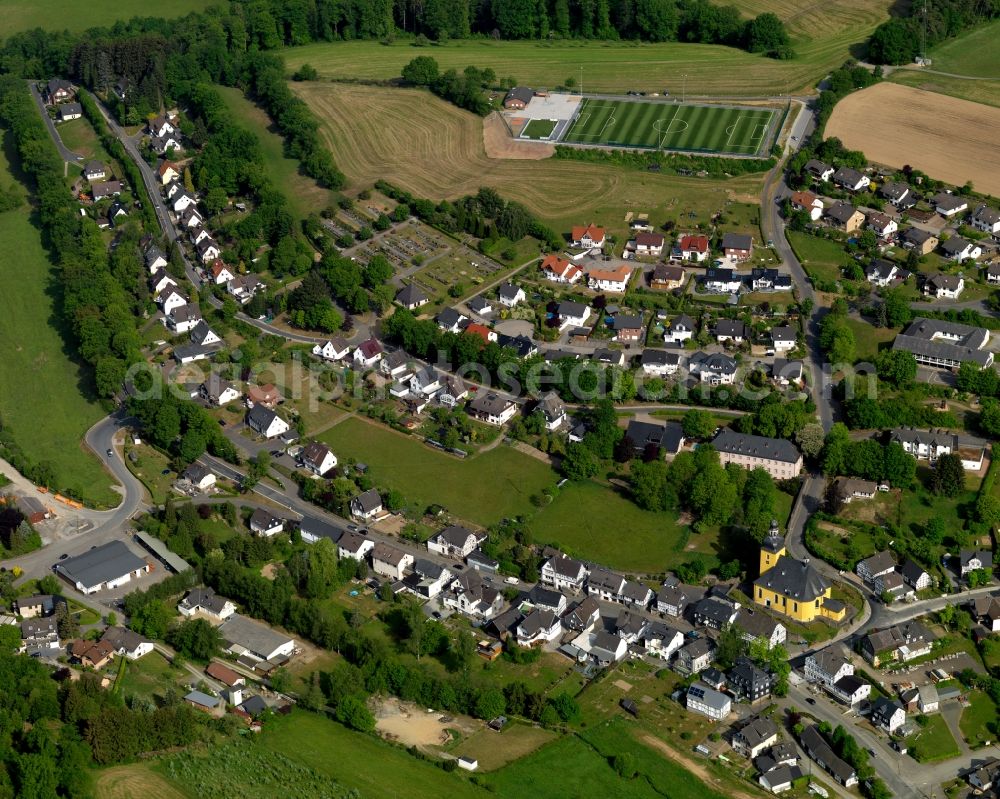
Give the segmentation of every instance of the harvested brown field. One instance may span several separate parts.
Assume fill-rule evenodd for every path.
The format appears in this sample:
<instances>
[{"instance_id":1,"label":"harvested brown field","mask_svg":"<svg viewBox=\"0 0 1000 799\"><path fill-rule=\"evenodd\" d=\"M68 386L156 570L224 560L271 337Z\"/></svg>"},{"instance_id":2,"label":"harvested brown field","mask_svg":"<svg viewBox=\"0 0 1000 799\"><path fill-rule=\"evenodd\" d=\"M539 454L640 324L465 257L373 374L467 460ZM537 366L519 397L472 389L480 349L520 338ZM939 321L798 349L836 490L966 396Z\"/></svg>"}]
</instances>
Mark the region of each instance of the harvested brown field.
<instances>
[{"instance_id":1,"label":"harvested brown field","mask_svg":"<svg viewBox=\"0 0 1000 799\"><path fill-rule=\"evenodd\" d=\"M996 131L1000 129L1000 109L892 83L881 83L850 95L838 103L826 127L826 136L840 138L847 148L862 150L871 161L895 167L908 164L925 172L936 179L959 185L971 180L977 190L1000 195L1000 151L997 147Z\"/></svg>"},{"instance_id":2,"label":"harvested brown field","mask_svg":"<svg viewBox=\"0 0 1000 799\"><path fill-rule=\"evenodd\" d=\"M94 795L99 799L146 799L152 796L162 799L186 799L187 795L173 786L168 780L153 771L146 765L136 764L127 766L111 768L100 773L95 780Z\"/></svg>"},{"instance_id":3,"label":"harvested brown field","mask_svg":"<svg viewBox=\"0 0 1000 799\"><path fill-rule=\"evenodd\" d=\"M551 159L527 160L490 157L486 151L482 119L420 90L304 82L289 85L307 102L322 122L321 133L348 180L349 189L359 190L383 178L419 196L435 199L453 199L474 193L482 186L492 186L511 199L516 199L559 230L582 219L621 219L626 210L662 211L704 220L738 196L759 196L763 175L717 180L660 175L608 165ZM486 133L493 139L498 130Z\"/></svg>"}]
</instances>

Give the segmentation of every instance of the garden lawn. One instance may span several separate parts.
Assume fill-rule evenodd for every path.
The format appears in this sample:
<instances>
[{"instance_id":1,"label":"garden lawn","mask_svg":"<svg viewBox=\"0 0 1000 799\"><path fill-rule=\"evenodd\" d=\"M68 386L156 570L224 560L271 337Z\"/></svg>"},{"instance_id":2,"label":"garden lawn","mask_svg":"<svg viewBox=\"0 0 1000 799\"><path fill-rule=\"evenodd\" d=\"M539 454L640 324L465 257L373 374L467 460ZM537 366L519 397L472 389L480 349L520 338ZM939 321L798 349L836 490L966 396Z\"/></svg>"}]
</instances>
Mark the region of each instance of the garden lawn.
<instances>
[{"instance_id":1,"label":"garden lawn","mask_svg":"<svg viewBox=\"0 0 1000 799\"><path fill-rule=\"evenodd\" d=\"M671 513L646 511L608 487L591 482L570 483L561 490L555 500L536 515L531 524L535 539L540 543L557 544L572 554L621 570L654 573L662 572L686 559L684 549L688 535Z\"/></svg>"},{"instance_id":2,"label":"garden lawn","mask_svg":"<svg viewBox=\"0 0 1000 799\"><path fill-rule=\"evenodd\" d=\"M960 753L958 746L944 718L939 714L929 715L927 725L920 728L908 741L911 753L918 762L929 762L957 757Z\"/></svg>"},{"instance_id":3,"label":"garden lawn","mask_svg":"<svg viewBox=\"0 0 1000 799\"><path fill-rule=\"evenodd\" d=\"M271 720L260 737L261 745L311 767L346 787L357 789L365 799L398 799L402 796L413 799L485 799L490 795L486 791L473 785L459 772L449 774L432 764L418 760L400 748L372 737L351 731L335 722L305 711L295 710L288 716ZM295 796L294 786L290 786L288 796Z\"/></svg>"},{"instance_id":4,"label":"garden lawn","mask_svg":"<svg viewBox=\"0 0 1000 799\"><path fill-rule=\"evenodd\" d=\"M503 518L529 514L534 509L529 497L556 483L556 475L547 464L502 445L483 454L472 456L464 460L435 450L413 438L356 418L350 418L319 434L320 440L329 445L342 462L351 458L369 465L369 475L377 486L396 489L403 494L409 507L421 510L430 504L441 504L453 515L487 527Z\"/></svg>"},{"instance_id":5,"label":"garden lawn","mask_svg":"<svg viewBox=\"0 0 1000 799\"><path fill-rule=\"evenodd\" d=\"M987 742L995 739L995 735L987 729L987 724L996 720L1000 714L1000 710L986 693L976 690L969 693L969 706L963 710L959 724L962 734L969 746L974 748L981 747Z\"/></svg>"},{"instance_id":6,"label":"garden lawn","mask_svg":"<svg viewBox=\"0 0 1000 799\"><path fill-rule=\"evenodd\" d=\"M56 315L60 300L55 270L43 248L39 231L33 226L28 205L0 214L0 239L6 252L17 254L0 260L0 341L5 343L0 363L0 420L32 461L51 464L55 488L75 494L93 506L116 506L121 498L111 490L112 479L99 460L81 444L86 431L106 414L94 397L91 371L71 358L64 344L73 334L63 329ZM0 152L0 179L5 185L15 180L6 157L10 137L6 135L4 151Z\"/></svg>"},{"instance_id":7,"label":"garden lawn","mask_svg":"<svg viewBox=\"0 0 1000 799\"><path fill-rule=\"evenodd\" d=\"M841 266L848 261L848 257L842 245L836 241L817 237L806 233L788 230L787 235L788 240L809 276L815 281L828 282L837 282L841 277Z\"/></svg>"},{"instance_id":8,"label":"garden lawn","mask_svg":"<svg viewBox=\"0 0 1000 799\"><path fill-rule=\"evenodd\" d=\"M879 351L893 340L899 331L892 328L877 328L862 320L848 317L846 321L849 328L854 332L856 344L856 356L858 360L873 360Z\"/></svg>"},{"instance_id":9,"label":"garden lawn","mask_svg":"<svg viewBox=\"0 0 1000 799\"><path fill-rule=\"evenodd\" d=\"M291 210L300 220L312 213L317 213L330 203L330 193L318 185L315 180L301 173L299 160L286 157L283 137L273 128L273 123L267 113L245 97L238 88L216 86L228 108L240 123L251 130L257 137L264 155L264 171L287 200Z\"/></svg>"},{"instance_id":10,"label":"garden lawn","mask_svg":"<svg viewBox=\"0 0 1000 799\"><path fill-rule=\"evenodd\" d=\"M58 125L57 129L64 144L68 149L87 159L96 159L101 161L106 165L111 165L111 159L98 138L88 118L82 117Z\"/></svg>"},{"instance_id":11,"label":"garden lawn","mask_svg":"<svg viewBox=\"0 0 1000 799\"><path fill-rule=\"evenodd\" d=\"M631 799L662 799L663 795L656 791L645 780L637 779L626 784L616 773L609 762L579 737L572 735L560 739L486 777L496 794L503 797L521 797L530 796L534 799L564 799L568 797L590 798L627 796ZM687 784L696 784L689 774L685 774ZM685 799L680 794L671 794L671 799ZM636 747L633 741L629 750L634 752Z\"/></svg>"}]
</instances>

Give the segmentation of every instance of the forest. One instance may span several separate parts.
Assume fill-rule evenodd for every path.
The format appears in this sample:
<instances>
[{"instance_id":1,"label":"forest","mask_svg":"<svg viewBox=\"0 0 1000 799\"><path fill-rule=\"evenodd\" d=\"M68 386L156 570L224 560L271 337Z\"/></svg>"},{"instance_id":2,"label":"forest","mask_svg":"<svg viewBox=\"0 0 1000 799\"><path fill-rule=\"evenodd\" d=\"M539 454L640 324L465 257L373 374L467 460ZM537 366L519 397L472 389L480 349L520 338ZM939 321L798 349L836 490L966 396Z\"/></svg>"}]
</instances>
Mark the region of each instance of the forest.
<instances>
[{"instance_id":1,"label":"forest","mask_svg":"<svg viewBox=\"0 0 1000 799\"><path fill-rule=\"evenodd\" d=\"M913 62L916 56L925 53L939 43L968 29L1000 16L1000 7L995 3L983 3L976 0L930 0L926 2L909 4L905 15L895 17L882 24L874 32L868 44L868 61L878 64L897 65Z\"/></svg>"}]
</instances>

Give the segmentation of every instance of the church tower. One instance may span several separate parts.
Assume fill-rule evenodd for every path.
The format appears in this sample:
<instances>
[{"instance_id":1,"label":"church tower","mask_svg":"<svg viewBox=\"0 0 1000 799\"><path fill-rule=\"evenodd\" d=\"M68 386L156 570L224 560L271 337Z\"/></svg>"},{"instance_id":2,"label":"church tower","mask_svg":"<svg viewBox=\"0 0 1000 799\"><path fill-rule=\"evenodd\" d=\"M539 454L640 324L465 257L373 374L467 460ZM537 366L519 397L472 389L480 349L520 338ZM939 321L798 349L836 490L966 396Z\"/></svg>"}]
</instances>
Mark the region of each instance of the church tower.
<instances>
[{"instance_id":1,"label":"church tower","mask_svg":"<svg viewBox=\"0 0 1000 799\"><path fill-rule=\"evenodd\" d=\"M760 555L759 573L764 574L776 565L779 558L787 554L785 546L785 541L779 530L778 521L772 520L768 534L761 546Z\"/></svg>"}]
</instances>

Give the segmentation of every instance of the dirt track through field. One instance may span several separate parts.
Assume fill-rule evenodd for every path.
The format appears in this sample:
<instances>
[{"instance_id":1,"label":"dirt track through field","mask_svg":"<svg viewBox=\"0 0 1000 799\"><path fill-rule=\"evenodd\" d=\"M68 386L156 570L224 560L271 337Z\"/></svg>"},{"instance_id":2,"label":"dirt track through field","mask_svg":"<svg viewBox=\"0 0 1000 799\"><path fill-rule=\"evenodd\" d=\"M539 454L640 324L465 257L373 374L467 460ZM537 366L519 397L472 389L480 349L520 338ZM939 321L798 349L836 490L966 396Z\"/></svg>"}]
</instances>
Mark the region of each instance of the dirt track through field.
<instances>
[{"instance_id":1,"label":"dirt track through field","mask_svg":"<svg viewBox=\"0 0 1000 799\"><path fill-rule=\"evenodd\" d=\"M1000 150L997 132L1000 128L1000 109L892 83L881 83L850 95L838 103L826 127L826 136L840 138L846 147L863 151L871 161L893 167L908 164L925 172L933 178L959 185L971 180L978 191L1000 195Z\"/></svg>"},{"instance_id":2,"label":"dirt track through field","mask_svg":"<svg viewBox=\"0 0 1000 799\"><path fill-rule=\"evenodd\" d=\"M705 783L709 785L734 799L756 799L758 798L742 791L734 791L731 786L725 785L708 771L702 763L681 754L661 740L650 734L644 734L639 736L642 742L662 753L666 758L679 764L686 770L692 773Z\"/></svg>"},{"instance_id":3,"label":"dirt track through field","mask_svg":"<svg viewBox=\"0 0 1000 799\"><path fill-rule=\"evenodd\" d=\"M529 160L498 157L516 148L520 154L522 144L504 140L503 122L495 121L484 132L482 119L419 90L302 82L289 85L307 102L323 123L321 134L352 188L363 188L381 178L423 197L453 199L475 193L482 185L491 186L522 203L546 220L590 219L598 209L610 206L637 207L644 211L689 197L721 206L736 194L754 193L761 176L750 176L724 182L658 175L606 165L554 159Z\"/></svg>"}]
</instances>

